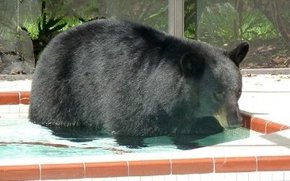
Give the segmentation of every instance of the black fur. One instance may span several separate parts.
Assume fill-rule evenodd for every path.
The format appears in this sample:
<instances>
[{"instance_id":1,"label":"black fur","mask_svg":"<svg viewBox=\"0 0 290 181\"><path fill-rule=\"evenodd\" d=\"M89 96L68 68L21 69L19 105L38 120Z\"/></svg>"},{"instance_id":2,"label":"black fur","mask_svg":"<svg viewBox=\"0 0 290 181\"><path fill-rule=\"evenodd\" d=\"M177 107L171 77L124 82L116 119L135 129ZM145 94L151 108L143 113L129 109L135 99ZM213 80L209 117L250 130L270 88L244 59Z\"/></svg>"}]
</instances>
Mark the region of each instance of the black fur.
<instances>
[{"instance_id":1,"label":"black fur","mask_svg":"<svg viewBox=\"0 0 290 181\"><path fill-rule=\"evenodd\" d=\"M198 120L203 117L211 116L221 107L225 105L231 108L228 112L232 120L229 122L234 124L239 122L238 93L241 89L241 77L237 66L248 52L243 48L234 49L234 53L228 52L204 43L182 40L168 35L145 26L129 22L112 20L97 20L74 28L58 35L50 42L41 55L33 77L30 111L30 121L43 125L55 130L69 131L78 128L92 132L102 130L121 136L133 136L140 137L177 134L194 134L196 130L208 132L207 128L199 129ZM214 95L221 90L226 95L218 101ZM231 60L229 55L234 59L238 57L237 61Z\"/></svg>"}]
</instances>

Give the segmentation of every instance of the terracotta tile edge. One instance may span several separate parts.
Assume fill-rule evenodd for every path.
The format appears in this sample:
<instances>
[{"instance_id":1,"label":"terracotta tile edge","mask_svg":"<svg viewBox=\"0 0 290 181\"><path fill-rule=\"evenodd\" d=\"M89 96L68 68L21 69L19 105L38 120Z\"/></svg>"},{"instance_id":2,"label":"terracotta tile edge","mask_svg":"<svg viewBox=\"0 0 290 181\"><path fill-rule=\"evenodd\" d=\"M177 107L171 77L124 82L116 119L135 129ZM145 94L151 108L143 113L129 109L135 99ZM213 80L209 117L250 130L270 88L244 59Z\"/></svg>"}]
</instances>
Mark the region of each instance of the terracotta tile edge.
<instances>
[{"instance_id":1,"label":"terracotta tile edge","mask_svg":"<svg viewBox=\"0 0 290 181\"><path fill-rule=\"evenodd\" d=\"M8 166L1 165L0 168L0 181L5 181L10 180L8 181L19 180L40 180L41 178L41 168L39 164L29 164L25 165L6 165Z\"/></svg>"},{"instance_id":2,"label":"terracotta tile edge","mask_svg":"<svg viewBox=\"0 0 290 181\"><path fill-rule=\"evenodd\" d=\"M142 160L132 161L128 161L128 175L131 176L143 176L162 175L171 175L172 173L172 161L169 159L165 159L161 160Z\"/></svg>"},{"instance_id":3,"label":"terracotta tile edge","mask_svg":"<svg viewBox=\"0 0 290 181\"><path fill-rule=\"evenodd\" d=\"M19 93L17 92L1 92L0 95L0 104L3 105L11 104L13 105L21 103L19 101Z\"/></svg>"},{"instance_id":4,"label":"terracotta tile edge","mask_svg":"<svg viewBox=\"0 0 290 181\"><path fill-rule=\"evenodd\" d=\"M221 173L240 172L253 172L257 170L257 160L255 156L250 156L248 157L218 157L214 158L215 169L215 173Z\"/></svg>"},{"instance_id":5,"label":"terracotta tile edge","mask_svg":"<svg viewBox=\"0 0 290 181\"><path fill-rule=\"evenodd\" d=\"M130 174L130 162L133 163L134 162L138 163L138 167L146 167L150 166L155 163L162 164L162 167L166 167L166 169L160 169L162 170L155 169L152 175L152 170L146 171L148 169L144 169L141 174L139 172L137 176L162 175L171 175L190 174L213 173L224 173L245 172L268 171L286 171L290 170L290 155L285 155L283 156L261 156L253 157L255 156L243 157L225 157L201 158L162 160L151 160L129 161L107 162L78 163L64 164L46 164L49 165L54 165L58 169L69 169L73 165L80 164L84 165L82 173L85 173L77 178L93 178L116 177L136 176L136 174ZM35 165L18 165L0 166L0 180L4 180L11 179L8 175L6 178L4 172L10 169L16 169L23 168L22 174L25 179L33 179L38 178L43 179L43 168L45 164ZM118 170L120 168L120 164L125 166L125 170L129 174L121 174L117 172L112 175L94 174L96 175L86 175L86 164L92 164L102 169L114 169L114 164L115 162ZM76 173L72 173L72 176L68 175L59 177L54 177L54 179L65 179L76 178ZM31 171L29 171L30 167L39 167L39 170L36 175L31 175ZM194 168L188 168L188 166L197 166ZM170 170L166 171L167 167L168 166ZM202 168L199 166L206 166ZM26 169L29 170L25 172L25 168ZM164 164L168 162L168 164Z\"/></svg>"},{"instance_id":6,"label":"terracotta tile edge","mask_svg":"<svg viewBox=\"0 0 290 181\"><path fill-rule=\"evenodd\" d=\"M290 126L289 126L274 122L274 121L267 120L263 118L260 118L251 114L251 113L246 112L242 111L241 112L243 119L243 127L256 131L263 134L268 134L277 132L283 130L290 129Z\"/></svg>"},{"instance_id":7,"label":"terracotta tile edge","mask_svg":"<svg viewBox=\"0 0 290 181\"><path fill-rule=\"evenodd\" d=\"M85 176L83 177L88 178L98 178L111 177L120 177L129 176L129 165L127 161L113 161L109 162L96 162L84 163Z\"/></svg>"},{"instance_id":8,"label":"terracotta tile edge","mask_svg":"<svg viewBox=\"0 0 290 181\"><path fill-rule=\"evenodd\" d=\"M179 174L189 174L196 173L194 174L209 173L213 173L215 170L214 158L194 158L190 159L175 159L171 160L171 166L172 172L170 173L178 175Z\"/></svg>"},{"instance_id":9,"label":"terracotta tile edge","mask_svg":"<svg viewBox=\"0 0 290 181\"><path fill-rule=\"evenodd\" d=\"M10 105L25 104L29 104L30 100L30 92L28 91L11 91L9 92L0 92L0 105Z\"/></svg>"},{"instance_id":10,"label":"terracotta tile edge","mask_svg":"<svg viewBox=\"0 0 290 181\"><path fill-rule=\"evenodd\" d=\"M83 162L74 162L70 163L62 163L52 164L54 163L46 164L40 164L40 180L45 179L43 180L58 179L67 179L69 178L74 179L85 178L85 166Z\"/></svg>"},{"instance_id":11,"label":"terracotta tile edge","mask_svg":"<svg viewBox=\"0 0 290 181\"><path fill-rule=\"evenodd\" d=\"M286 156L258 156L257 159L257 171L289 171L290 169L290 155Z\"/></svg>"}]
</instances>

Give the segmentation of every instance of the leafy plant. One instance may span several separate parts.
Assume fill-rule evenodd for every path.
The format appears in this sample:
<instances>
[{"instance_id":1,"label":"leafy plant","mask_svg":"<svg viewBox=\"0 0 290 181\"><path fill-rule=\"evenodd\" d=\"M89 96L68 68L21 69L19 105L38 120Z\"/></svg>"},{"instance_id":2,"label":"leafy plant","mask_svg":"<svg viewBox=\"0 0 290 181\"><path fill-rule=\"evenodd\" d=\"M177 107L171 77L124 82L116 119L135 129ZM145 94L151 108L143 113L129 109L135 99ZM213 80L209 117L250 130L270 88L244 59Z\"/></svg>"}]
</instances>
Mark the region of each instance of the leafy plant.
<instances>
[{"instance_id":1,"label":"leafy plant","mask_svg":"<svg viewBox=\"0 0 290 181\"><path fill-rule=\"evenodd\" d=\"M208 6L205 8L200 20L198 32L198 38L204 41L211 42L215 44L222 45L236 38L235 35L236 35L234 25L235 20L236 21L237 17L237 13L236 11L230 3L223 3L225 4L215 3L217 4L212 4Z\"/></svg>"},{"instance_id":2,"label":"leafy plant","mask_svg":"<svg viewBox=\"0 0 290 181\"><path fill-rule=\"evenodd\" d=\"M198 22L197 7L197 0L185 0L184 3L184 35L186 38L193 39L197 39L197 33L196 31Z\"/></svg>"},{"instance_id":3,"label":"leafy plant","mask_svg":"<svg viewBox=\"0 0 290 181\"><path fill-rule=\"evenodd\" d=\"M41 11L41 15L37 24L38 25L32 24L24 24L23 28L22 26L21 29L28 32L32 40L35 59L35 64L37 61L40 53L52 38L63 29L64 29L67 24L68 23L64 22L62 17L49 17L46 12L46 2L43 0L42 2Z\"/></svg>"},{"instance_id":4,"label":"leafy plant","mask_svg":"<svg viewBox=\"0 0 290 181\"><path fill-rule=\"evenodd\" d=\"M278 37L280 35L279 34L274 26L263 14L258 11L253 11L251 12L247 12L244 17L242 26L241 27L241 38L243 39L252 41L257 39L264 40L273 39Z\"/></svg>"},{"instance_id":5,"label":"leafy plant","mask_svg":"<svg viewBox=\"0 0 290 181\"><path fill-rule=\"evenodd\" d=\"M239 12L231 3L227 2L225 3L217 3L208 5L205 9L202 15L200 23L199 30L198 38L204 41L210 42L219 45L223 45L238 40L246 40L250 41L261 40L266 40L273 39L279 37L279 34L272 23L266 18L264 14L257 10L252 9Z\"/></svg>"},{"instance_id":6,"label":"leafy plant","mask_svg":"<svg viewBox=\"0 0 290 181\"><path fill-rule=\"evenodd\" d=\"M49 18L47 19L46 13L43 13L41 19L42 20L38 22L38 37L49 37L53 36L56 32L58 32L66 26L66 23L60 23L62 19L63 18Z\"/></svg>"}]
</instances>

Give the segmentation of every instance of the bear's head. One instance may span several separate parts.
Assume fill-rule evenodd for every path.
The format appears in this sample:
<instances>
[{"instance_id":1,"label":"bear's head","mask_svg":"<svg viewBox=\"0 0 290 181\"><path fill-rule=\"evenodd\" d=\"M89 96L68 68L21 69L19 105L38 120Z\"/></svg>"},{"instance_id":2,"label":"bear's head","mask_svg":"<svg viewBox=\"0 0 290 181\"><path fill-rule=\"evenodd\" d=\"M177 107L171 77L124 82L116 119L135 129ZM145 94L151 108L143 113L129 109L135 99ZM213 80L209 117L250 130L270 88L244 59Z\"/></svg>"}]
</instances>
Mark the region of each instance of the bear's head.
<instances>
[{"instance_id":1,"label":"bear's head","mask_svg":"<svg viewBox=\"0 0 290 181\"><path fill-rule=\"evenodd\" d=\"M243 42L231 51L226 51L204 43L199 43L194 47L194 51L186 52L182 57L180 62L183 75L186 80L188 89L187 94L188 99L194 100L193 104L194 116L198 118L212 116L216 117L222 127L227 128L234 128L242 125L242 120L238 104L238 101L241 95L242 87L242 79L239 68L240 63L245 57L249 49L249 43ZM191 92L194 86L194 92Z\"/></svg>"}]
</instances>

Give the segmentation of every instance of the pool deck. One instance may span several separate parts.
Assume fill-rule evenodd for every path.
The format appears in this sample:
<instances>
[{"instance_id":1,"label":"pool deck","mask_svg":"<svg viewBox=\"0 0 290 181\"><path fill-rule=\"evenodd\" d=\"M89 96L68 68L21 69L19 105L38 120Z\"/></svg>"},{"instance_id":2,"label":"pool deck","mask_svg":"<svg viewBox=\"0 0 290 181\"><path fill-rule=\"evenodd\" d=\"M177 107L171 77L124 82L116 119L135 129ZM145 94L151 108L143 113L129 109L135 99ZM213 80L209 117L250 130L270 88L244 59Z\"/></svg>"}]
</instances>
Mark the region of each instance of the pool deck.
<instances>
[{"instance_id":1,"label":"pool deck","mask_svg":"<svg viewBox=\"0 0 290 181\"><path fill-rule=\"evenodd\" d=\"M259 117L274 121L286 125L290 126L290 116L289 112L290 104L290 75L265 75L243 76L243 91L242 96L239 102L240 108L242 110L253 114Z\"/></svg>"}]
</instances>

